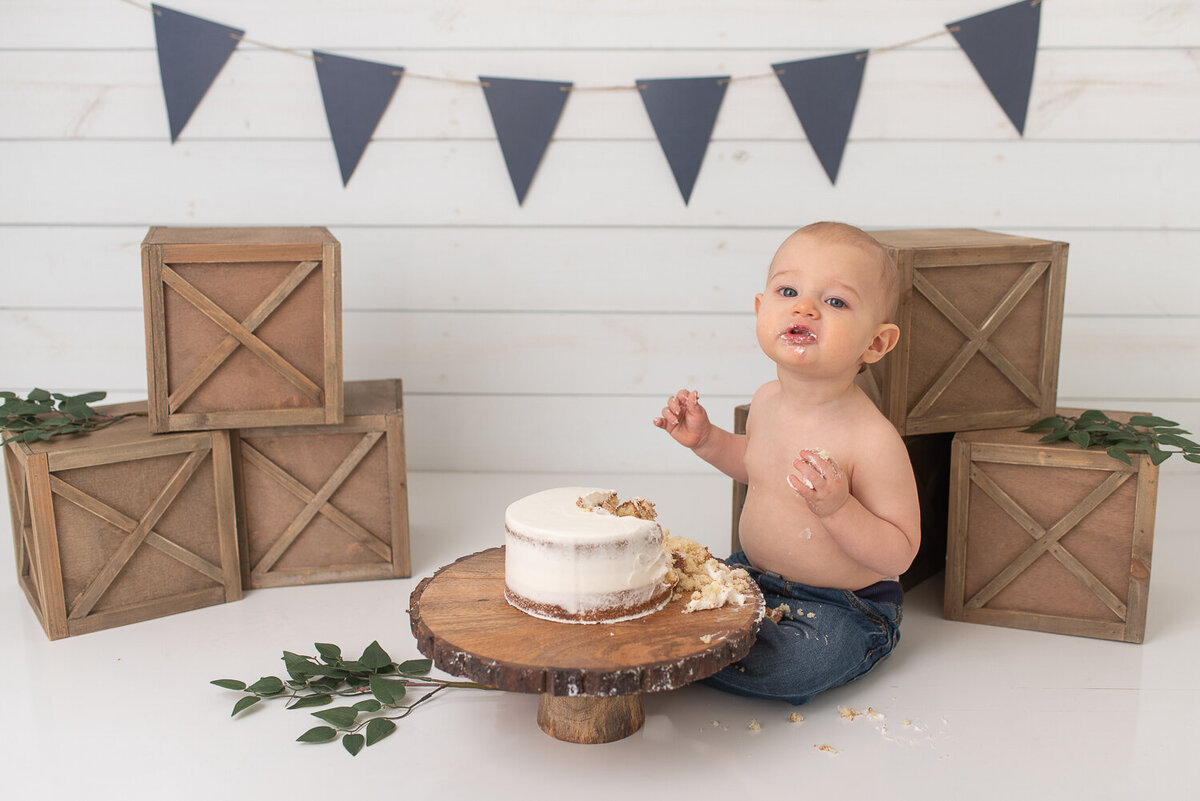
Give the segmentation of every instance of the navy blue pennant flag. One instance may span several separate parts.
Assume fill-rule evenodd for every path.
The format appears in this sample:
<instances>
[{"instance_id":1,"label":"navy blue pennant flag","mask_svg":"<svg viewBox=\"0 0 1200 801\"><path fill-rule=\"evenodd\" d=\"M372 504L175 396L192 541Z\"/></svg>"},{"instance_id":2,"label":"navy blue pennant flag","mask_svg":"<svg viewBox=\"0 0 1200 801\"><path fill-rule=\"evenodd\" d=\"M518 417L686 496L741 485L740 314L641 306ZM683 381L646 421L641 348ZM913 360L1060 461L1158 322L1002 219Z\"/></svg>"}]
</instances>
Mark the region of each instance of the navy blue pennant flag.
<instances>
[{"instance_id":1,"label":"navy blue pennant flag","mask_svg":"<svg viewBox=\"0 0 1200 801\"><path fill-rule=\"evenodd\" d=\"M403 73L403 67L345 57L313 50L316 69L327 118L344 185L348 183L374 133L398 86Z\"/></svg>"},{"instance_id":2,"label":"navy blue pennant flag","mask_svg":"<svg viewBox=\"0 0 1200 801\"><path fill-rule=\"evenodd\" d=\"M1039 36L1041 3L1024 0L1017 3L946 25L1012 123L1023 136L1025 126Z\"/></svg>"},{"instance_id":3,"label":"navy blue pennant flag","mask_svg":"<svg viewBox=\"0 0 1200 801\"><path fill-rule=\"evenodd\" d=\"M772 65L815 152L832 184L836 181L859 96L867 59L867 50L862 50L824 57L776 64Z\"/></svg>"},{"instance_id":4,"label":"navy blue pennant flag","mask_svg":"<svg viewBox=\"0 0 1200 801\"><path fill-rule=\"evenodd\" d=\"M522 204L559 120L573 84L566 82L502 78L479 76L493 121L497 136L519 204Z\"/></svg>"},{"instance_id":5,"label":"navy blue pennant flag","mask_svg":"<svg viewBox=\"0 0 1200 801\"><path fill-rule=\"evenodd\" d=\"M167 110L171 139L174 143L240 40L245 32L157 5L152 5L161 78Z\"/></svg>"},{"instance_id":6,"label":"navy blue pennant flag","mask_svg":"<svg viewBox=\"0 0 1200 801\"><path fill-rule=\"evenodd\" d=\"M729 80L729 76L638 80L637 84L650 120L686 205L689 200L702 163Z\"/></svg>"}]
</instances>

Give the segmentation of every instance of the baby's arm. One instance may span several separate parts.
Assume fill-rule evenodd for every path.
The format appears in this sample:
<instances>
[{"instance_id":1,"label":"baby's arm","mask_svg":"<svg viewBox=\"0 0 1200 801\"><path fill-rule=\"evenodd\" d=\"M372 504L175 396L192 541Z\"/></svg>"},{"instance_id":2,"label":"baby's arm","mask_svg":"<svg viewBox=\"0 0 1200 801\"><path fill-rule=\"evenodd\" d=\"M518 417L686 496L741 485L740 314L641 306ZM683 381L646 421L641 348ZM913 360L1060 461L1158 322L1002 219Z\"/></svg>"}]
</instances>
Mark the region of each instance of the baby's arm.
<instances>
[{"instance_id":1,"label":"baby's arm","mask_svg":"<svg viewBox=\"0 0 1200 801\"><path fill-rule=\"evenodd\" d=\"M792 464L796 472L787 478L789 484L821 520L826 530L851 559L882 575L898 575L907 570L916 554L920 541L920 512L915 482L905 446L899 436L879 437L868 451L860 456L854 477L854 494L850 493L848 480L834 459L810 450L805 452Z\"/></svg>"},{"instance_id":2,"label":"baby's arm","mask_svg":"<svg viewBox=\"0 0 1200 801\"><path fill-rule=\"evenodd\" d=\"M662 416L653 420L654 425L664 429L677 441L730 477L743 483L748 483L747 471L744 463L746 448L746 436L731 433L711 423L705 410L698 402L698 395L695 391L681 390L671 397L662 411Z\"/></svg>"}]
</instances>

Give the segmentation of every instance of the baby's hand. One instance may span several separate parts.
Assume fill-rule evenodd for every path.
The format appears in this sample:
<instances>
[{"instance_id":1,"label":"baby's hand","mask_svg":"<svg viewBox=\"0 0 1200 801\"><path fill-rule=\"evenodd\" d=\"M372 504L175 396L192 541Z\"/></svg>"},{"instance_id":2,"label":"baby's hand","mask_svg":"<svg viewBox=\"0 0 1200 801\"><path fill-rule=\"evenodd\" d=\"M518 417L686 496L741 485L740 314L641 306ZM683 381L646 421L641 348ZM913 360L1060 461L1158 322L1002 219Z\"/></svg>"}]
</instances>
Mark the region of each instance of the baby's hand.
<instances>
[{"instance_id":1,"label":"baby's hand","mask_svg":"<svg viewBox=\"0 0 1200 801\"><path fill-rule=\"evenodd\" d=\"M707 439L711 425L705 409L698 403L698 394L694 391L680 390L676 395L670 398L662 411L662 416L653 420L654 425L664 429L678 442L688 448L695 448Z\"/></svg>"},{"instance_id":2,"label":"baby's hand","mask_svg":"<svg viewBox=\"0 0 1200 801\"><path fill-rule=\"evenodd\" d=\"M848 482L836 462L824 451L804 449L793 463L794 473L788 475L786 479L789 485L808 505L817 517L825 517L832 514L842 507L849 496Z\"/></svg>"}]
</instances>

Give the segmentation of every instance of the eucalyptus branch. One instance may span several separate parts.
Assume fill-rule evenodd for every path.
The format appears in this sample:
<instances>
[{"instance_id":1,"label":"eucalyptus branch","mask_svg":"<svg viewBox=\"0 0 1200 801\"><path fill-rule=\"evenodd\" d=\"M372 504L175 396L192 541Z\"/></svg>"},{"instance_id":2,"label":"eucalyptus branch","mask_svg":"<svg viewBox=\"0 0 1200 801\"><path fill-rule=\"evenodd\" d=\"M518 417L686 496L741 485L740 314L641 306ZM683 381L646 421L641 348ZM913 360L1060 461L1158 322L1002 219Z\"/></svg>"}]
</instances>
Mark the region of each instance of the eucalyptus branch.
<instances>
[{"instance_id":1,"label":"eucalyptus branch","mask_svg":"<svg viewBox=\"0 0 1200 801\"><path fill-rule=\"evenodd\" d=\"M372 642L357 660L345 660L338 646L326 643L314 644L321 657L306 656L284 651L282 656L289 680L269 675L251 684L233 679L218 679L210 683L223 688L245 693L235 704L231 716L235 716L264 700L283 700L288 710L329 705L337 697L371 696L350 706L335 707L309 713L328 724L311 728L297 738L298 742L313 743L333 742L339 738L351 756L391 734L396 728L394 721L407 717L419 706L447 688L495 689L478 683L437 679L427 676L433 665L428 659L410 660L395 664L377 642ZM430 690L407 704L401 702L407 698L409 689ZM386 714L399 709L399 714Z\"/></svg>"},{"instance_id":2,"label":"eucalyptus branch","mask_svg":"<svg viewBox=\"0 0 1200 801\"><path fill-rule=\"evenodd\" d=\"M40 440L48 440L54 436L95 432L129 416L146 416L147 412L130 412L117 415L100 415L89 405L106 397L106 393L102 391L70 396L35 388L26 399L10 391L0 391L0 429L12 435L0 441L0 446L15 440L27 443Z\"/></svg>"},{"instance_id":3,"label":"eucalyptus branch","mask_svg":"<svg viewBox=\"0 0 1200 801\"><path fill-rule=\"evenodd\" d=\"M1068 440L1085 449L1090 447L1105 448L1109 456L1126 464L1132 464L1130 453L1145 453L1156 466L1175 453L1182 454L1185 460L1200 464L1200 445L1184 436L1190 432L1180 428L1178 423L1151 415L1133 415L1128 422L1120 422L1097 410L1087 410L1076 417L1061 415L1046 418L1025 429L1025 433L1050 432L1041 438L1041 442Z\"/></svg>"}]
</instances>

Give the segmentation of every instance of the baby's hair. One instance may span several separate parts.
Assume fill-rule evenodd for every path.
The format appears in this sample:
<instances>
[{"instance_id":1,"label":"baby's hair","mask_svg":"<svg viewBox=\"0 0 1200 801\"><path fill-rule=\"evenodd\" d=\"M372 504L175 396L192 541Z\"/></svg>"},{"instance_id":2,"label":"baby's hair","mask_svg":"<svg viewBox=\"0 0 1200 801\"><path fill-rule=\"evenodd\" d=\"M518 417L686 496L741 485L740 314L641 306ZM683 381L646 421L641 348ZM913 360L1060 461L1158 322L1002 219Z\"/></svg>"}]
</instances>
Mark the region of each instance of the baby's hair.
<instances>
[{"instance_id":1,"label":"baby's hair","mask_svg":"<svg viewBox=\"0 0 1200 801\"><path fill-rule=\"evenodd\" d=\"M858 227L841 222L821 221L804 226L793 234L807 234L816 236L828 241L844 243L861 248L876 255L880 263L882 284L884 292L884 322L893 322L898 306L900 291L900 279L898 267L888 250L869 234Z\"/></svg>"}]
</instances>

